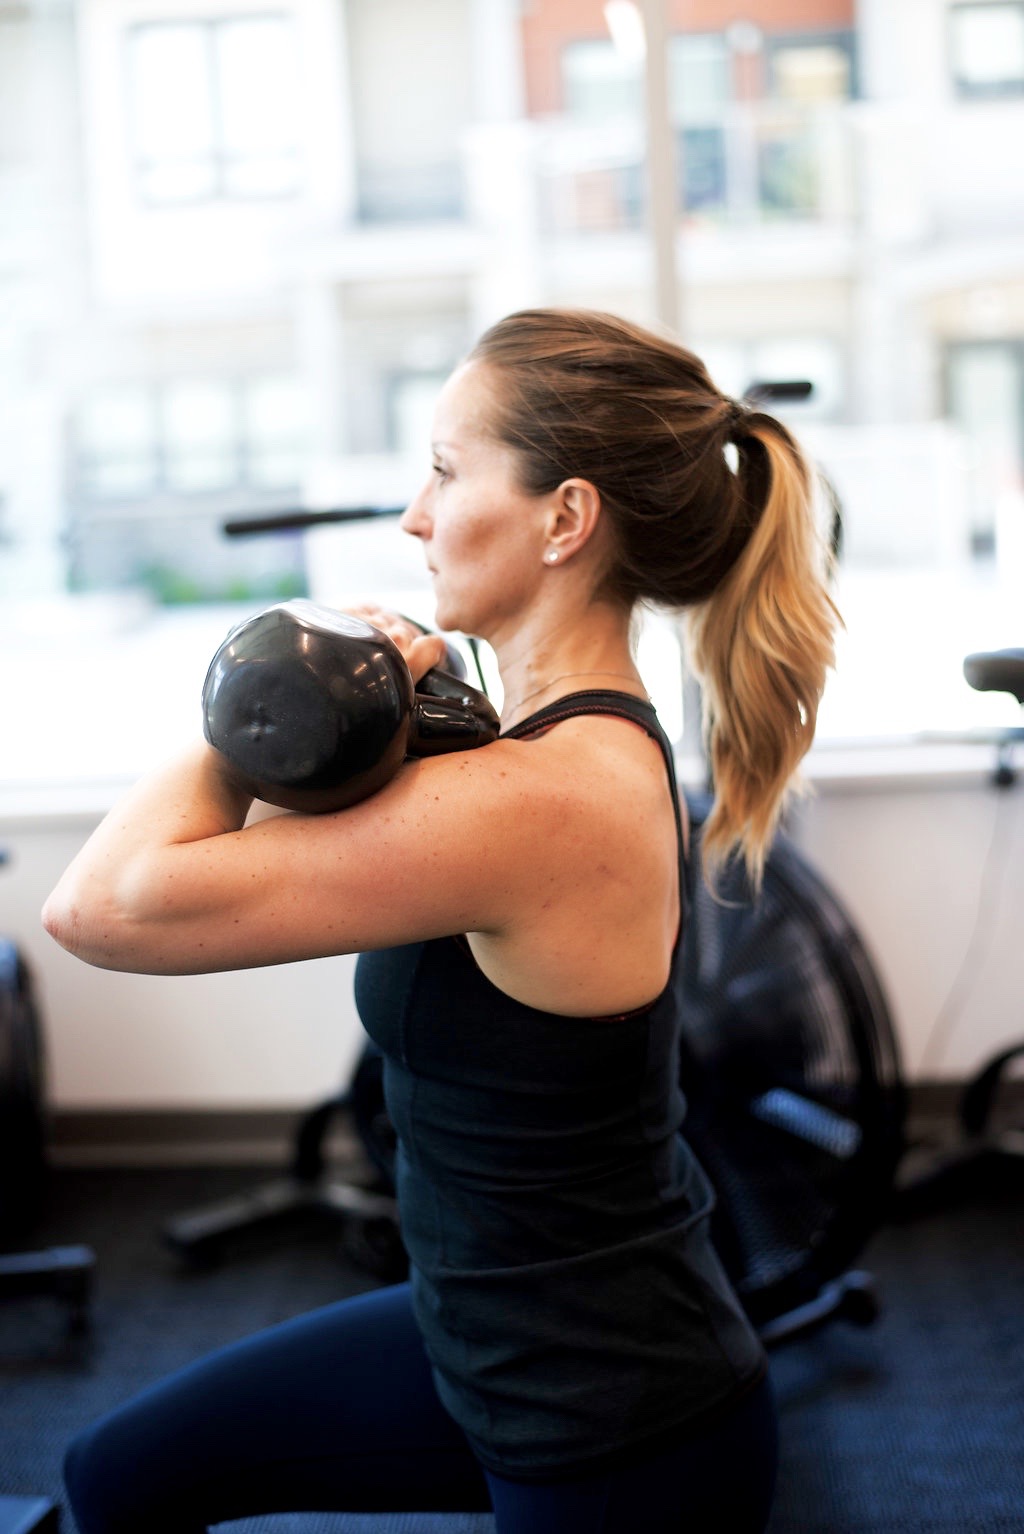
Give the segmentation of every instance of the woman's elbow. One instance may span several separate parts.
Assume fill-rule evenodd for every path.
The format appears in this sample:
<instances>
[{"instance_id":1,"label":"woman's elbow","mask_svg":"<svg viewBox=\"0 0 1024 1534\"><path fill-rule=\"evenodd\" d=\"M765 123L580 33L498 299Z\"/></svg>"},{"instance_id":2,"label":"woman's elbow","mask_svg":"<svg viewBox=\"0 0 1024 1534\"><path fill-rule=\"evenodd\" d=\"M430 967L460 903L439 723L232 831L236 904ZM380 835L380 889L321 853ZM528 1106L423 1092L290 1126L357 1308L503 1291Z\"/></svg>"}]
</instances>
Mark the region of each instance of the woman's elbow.
<instances>
[{"instance_id":1,"label":"woman's elbow","mask_svg":"<svg viewBox=\"0 0 1024 1534\"><path fill-rule=\"evenodd\" d=\"M108 904L94 895L87 901L71 880L63 879L44 902L41 914L42 925L51 938L69 953L97 967L117 969L126 967L120 951L124 945L124 938L119 939L120 922L115 911L105 908Z\"/></svg>"},{"instance_id":2,"label":"woman's elbow","mask_svg":"<svg viewBox=\"0 0 1024 1534\"><path fill-rule=\"evenodd\" d=\"M42 924L47 933L62 947L72 953L77 953L82 942L85 926L81 902L66 876L58 884L45 901L41 915Z\"/></svg>"},{"instance_id":3,"label":"woman's elbow","mask_svg":"<svg viewBox=\"0 0 1024 1534\"><path fill-rule=\"evenodd\" d=\"M76 949L76 938L81 926L77 905L73 898L61 883L53 890L44 903L41 914L42 927L60 946L73 953Z\"/></svg>"}]
</instances>

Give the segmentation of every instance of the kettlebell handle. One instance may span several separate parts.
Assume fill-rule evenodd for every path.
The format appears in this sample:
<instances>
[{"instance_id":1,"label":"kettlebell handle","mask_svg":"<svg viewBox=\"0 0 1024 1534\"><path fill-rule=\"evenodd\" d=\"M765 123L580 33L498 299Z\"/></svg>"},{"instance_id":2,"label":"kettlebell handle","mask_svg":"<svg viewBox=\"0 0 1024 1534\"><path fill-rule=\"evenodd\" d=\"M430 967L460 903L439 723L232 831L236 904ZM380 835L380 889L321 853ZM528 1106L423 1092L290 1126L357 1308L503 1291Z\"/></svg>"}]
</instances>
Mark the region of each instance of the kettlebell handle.
<instances>
[{"instance_id":1,"label":"kettlebell handle","mask_svg":"<svg viewBox=\"0 0 1024 1534\"><path fill-rule=\"evenodd\" d=\"M416 686L416 694L410 720L410 733L406 753L420 758L490 744L497 737L498 725L495 712L487 697L465 681L439 668L431 668Z\"/></svg>"}]
</instances>

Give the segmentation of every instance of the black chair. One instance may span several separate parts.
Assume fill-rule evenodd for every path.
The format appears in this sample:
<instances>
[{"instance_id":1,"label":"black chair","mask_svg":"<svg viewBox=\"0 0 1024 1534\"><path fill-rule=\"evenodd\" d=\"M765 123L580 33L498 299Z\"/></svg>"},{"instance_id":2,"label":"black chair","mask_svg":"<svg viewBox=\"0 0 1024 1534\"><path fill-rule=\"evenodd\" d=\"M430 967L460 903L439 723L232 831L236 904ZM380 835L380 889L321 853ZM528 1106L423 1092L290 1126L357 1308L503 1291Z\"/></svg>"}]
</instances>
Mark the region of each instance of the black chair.
<instances>
[{"instance_id":1,"label":"black chair","mask_svg":"<svg viewBox=\"0 0 1024 1534\"><path fill-rule=\"evenodd\" d=\"M85 1246L61 1246L42 1251L12 1251L8 1248L28 1234L44 1199L47 1166L45 1144L45 1064L42 1034L30 973L24 957L12 941L0 936L0 1242L6 1250L0 1257L0 1300L49 1294L67 1306L71 1330L79 1333L87 1327L95 1260L93 1252ZM8 860L6 852L0 848L0 866Z\"/></svg>"},{"instance_id":2,"label":"black chair","mask_svg":"<svg viewBox=\"0 0 1024 1534\"><path fill-rule=\"evenodd\" d=\"M984 1153L995 1152L1016 1157L1024 1156L1024 1122L1012 1129L995 1129L993 1119L999 1090L1007 1075L1007 1065L1024 1054L1024 1039L989 1061L968 1085L961 1098L959 1113L961 1126L970 1143ZM1024 649L1015 648L970 654L964 661L964 676L974 690L1006 692L1024 708ZM1017 781L1011 758L1013 747L1024 739L1024 728L1007 729L1000 751L995 777L996 787L1007 789Z\"/></svg>"},{"instance_id":3,"label":"black chair","mask_svg":"<svg viewBox=\"0 0 1024 1534\"><path fill-rule=\"evenodd\" d=\"M42 1251L12 1251L7 1249L30 1231L44 1199L46 1181L44 1059L41 1030L29 971L22 954L10 940L0 937L0 1247L0 1300L13 1300L29 1296L51 1296L66 1306L71 1332L82 1333L88 1326L95 1257L91 1250L82 1246L61 1246ZM47 1497L2 1495L0 1499L0 1534L58 1534L59 1508ZM8 861L8 854L0 848L0 866Z\"/></svg>"},{"instance_id":4,"label":"black chair","mask_svg":"<svg viewBox=\"0 0 1024 1534\"><path fill-rule=\"evenodd\" d=\"M296 1227L317 1223L340 1234L345 1250L354 1262L384 1281L400 1281L408 1267L398 1228L397 1206L392 1187L394 1136L384 1108L381 1061L376 1051L368 1044L359 1060L349 1090L324 1101L302 1117L297 1127L291 1163L284 1175L234 1197L174 1217L164 1226L163 1239L176 1254L195 1265L217 1262L251 1240L272 1239ZM334 1119L347 1120L355 1134L359 1153L355 1164L341 1170L329 1168L325 1141Z\"/></svg>"}]
</instances>

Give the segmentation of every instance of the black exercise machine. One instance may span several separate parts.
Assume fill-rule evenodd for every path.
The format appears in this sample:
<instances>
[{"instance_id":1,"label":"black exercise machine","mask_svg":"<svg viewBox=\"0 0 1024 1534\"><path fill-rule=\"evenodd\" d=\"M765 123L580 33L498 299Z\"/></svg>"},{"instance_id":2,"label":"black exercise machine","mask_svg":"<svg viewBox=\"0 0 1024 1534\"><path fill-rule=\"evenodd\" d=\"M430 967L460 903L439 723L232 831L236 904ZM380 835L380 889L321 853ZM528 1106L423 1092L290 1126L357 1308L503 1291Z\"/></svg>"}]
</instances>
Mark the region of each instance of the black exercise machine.
<instances>
[{"instance_id":1,"label":"black exercise machine","mask_svg":"<svg viewBox=\"0 0 1024 1534\"><path fill-rule=\"evenodd\" d=\"M0 1241L5 1249L28 1233L44 1197L46 1169L45 1130L45 1065L42 1033L30 974L24 956L10 939L0 937ZM17 1252L6 1250L0 1257L0 1300L32 1296L51 1296L66 1305L72 1332L86 1329L95 1262L93 1251L83 1246L60 1246L43 1251ZM8 860L7 852L0 848L0 866Z\"/></svg>"},{"instance_id":2,"label":"black exercise machine","mask_svg":"<svg viewBox=\"0 0 1024 1534\"><path fill-rule=\"evenodd\" d=\"M1024 1055L1024 1039L992 1056L968 1083L958 1099L956 1141L913 1147L917 1154L908 1158L899 1180L898 1207L901 1213L912 1213L919 1207L927 1207L949 1194L954 1185L963 1188L989 1175L994 1162L1024 1161L1024 1112L1011 1103L1010 1066ZM1024 648L970 653L962 662L965 680L975 691L1008 693L1024 708ZM1016 785L1019 776L1013 762L1014 749L1024 741L1024 725L998 731L973 732L957 739L993 744L997 752L991 781L997 792L1006 792Z\"/></svg>"},{"instance_id":3,"label":"black exercise machine","mask_svg":"<svg viewBox=\"0 0 1024 1534\"><path fill-rule=\"evenodd\" d=\"M0 1248L0 1301L49 1295L65 1306L72 1335L87 1329L95 1261L94 1253L85 1246L60 1246L41 1251L9 1251L9 1246L30 1231L45 1195L45 1067L42 1034L29 970L22 954L11 940L0 937ZM60 1509L47 1497L2 1495L0 1499L0 1534L58 1534ZM0 848L0 866L8 861L8 853Z\"/></svg>"},{"instance_id":4,"label":"black exercise machine","mask_svg":"<svg viewBox=\"0 0 1024 1534\"><path fill-rule=\"evenodd\" d=\"M248 1237L272 1237L314 1224L339 1232L345 1251L354 1262L383 1281L399 1281L406 1275L407 1261L398 1228L397 1206L391 1180L395 1140L383 1104L382 1061L369 1044L358 1061L349 1090L322 1102L300 1120L295 1137L291 1165L285 1174L244 1193L172 1218L163 1229L164 1242L180 1257L197 1266L217 1262ZM358 1148L356 1163L341 1170L329 1168L326 1145L332 1123L337 1117L354 1131Z\"/></svg>"}]
</instances>

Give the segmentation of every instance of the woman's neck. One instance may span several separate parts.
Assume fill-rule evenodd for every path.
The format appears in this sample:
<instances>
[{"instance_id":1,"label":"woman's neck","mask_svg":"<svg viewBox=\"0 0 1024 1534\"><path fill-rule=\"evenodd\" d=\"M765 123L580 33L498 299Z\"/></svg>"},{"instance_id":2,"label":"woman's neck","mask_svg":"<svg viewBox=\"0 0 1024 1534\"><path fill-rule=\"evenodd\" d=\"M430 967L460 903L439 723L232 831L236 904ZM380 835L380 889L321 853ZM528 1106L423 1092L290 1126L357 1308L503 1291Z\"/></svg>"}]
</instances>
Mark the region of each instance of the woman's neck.
<instances>
[{"instance_id":1,"label":"woman's neck","mask_svg":"<svg viewBox=\"0 0 1024 1534\"><path fill-rule=\"evenodd\" d=\"M557 624L519 629L508 641L494 645L503 687L502 725L507 729L536 710L581 687L617 689L647 696L632 654L629 614L597 603L588 608L586 614Z\"/></svg>"}]
</instances>

